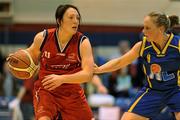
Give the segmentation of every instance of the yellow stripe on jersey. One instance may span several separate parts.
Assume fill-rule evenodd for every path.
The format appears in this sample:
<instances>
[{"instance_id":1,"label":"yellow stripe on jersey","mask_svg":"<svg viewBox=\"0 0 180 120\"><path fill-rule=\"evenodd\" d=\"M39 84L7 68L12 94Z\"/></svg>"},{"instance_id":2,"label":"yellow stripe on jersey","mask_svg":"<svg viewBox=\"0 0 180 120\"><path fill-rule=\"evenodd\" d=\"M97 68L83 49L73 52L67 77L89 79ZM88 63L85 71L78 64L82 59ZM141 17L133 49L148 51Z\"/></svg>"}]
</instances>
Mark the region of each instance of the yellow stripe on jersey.
<instances>
[{"instance_id":1,"label":"yellow stripe on jersey","mask_svg":"<svg viewBox=\"0 0 180 120\"><path fill-rule=\"evenodd\" d=\"M180 86L180 70L178 70L177 74L178 82L178 86Z\"/></svg>"},{"instance_id":2,"label":"yellow stripe on jersey","mask_svg":"<svg viewBox=\"0 0 180 120\"><path fill-rule=\"evenodd\" d=\"M152 42L151 43L153 47L156 52L158 57L163 57L165 53L166 52L168 47L170 44L170 43L172 40L174 36L173 34L170 34L170 36L167 43L166 44L162 51L162 52L158 49L156 45Z\"/></svg>"},{"instance_id":3,"label":"yellow stripe on jersey","mask_svg":"<svg viewBox=\"0 0 180 120\"><path fill-rule=\"evenodd\" d=\"M162 53L160 51L152 41L151 43L152 45L157 54L158 54Z\"/></svg>"},{"instance_id":4,"label":"yellow stripe on jersey","mask_svg":"<svg viewBox=\"0 0 180 120\"><path fill-rule=\"evenodd\" d=\"M177 49L180 50L178 47L179 46L172 45L170 44L169 46ZM179 41L179 43L180 43L180 42Z\"/></svg>"},{"instance_id":5,"label":"yellow stripe on jersey","mask_svg":"<svg viewBox=\"0 0 180 120\"><path fill-rule=\"evenodd\" d=\"M143 50L149 49L147 48L153 47L151 45L144 48L146 49Z\"/></svg>"},{"instance_id":6,"label":"yellow stripe on jersey","mask_svg":"<svg viewBox=\"0 0 180 120\"><path fill-rule=\"evenodd\" d=\"M180 51L180 38L179 40L179 53Z\"/></svg>"},{"instance_id":7,"label":"yellow stripe on jersey","mask_svg":"<svg viewBox=\"0 0 180 120\"><path fill-rule=\"evenodd\" d=\"M147 37L143 37L143 39L140 51L140 56L142 56L145 48L146 38Z\"/></svg>"},{"instance_id":8,"label":"yellow stripe on jersey","mask_svg":"<svg viewBox=\"0 0 180 120\"><path fill-rule=\"evenodd\" d=\"M152 84L148 76L147 75L145 66L143 64L143 70L146 76L147 76L147 80L150 88L152 88Z\"/></svg>"},{"instance_id":9,"label":"yellow stripe on jersey","mask_svg":"<svg viewBox=\"0 0 180 120\"><path fill-rule=\"evenodd\" d=\"M157 55L157 57L164 57L166 55L164 54L161 54Z\"/></svg>"},{"instance_id":10,"label":"yellow stripe on jersey","mask_svg":"<svg viewBox=\"0 0 180 120\"><path fill-rule=\"evenodd\" d=\"M132 112L132 111L137 104L141 99L149 90L149 88L147 88L145 92L134 102L128 111L128 112Z\"/></svg>"},{"instance_id":11,"label":"yellow stripe on jersey","mask_svg":"<svg viewBox=\"0 0 180 120\"><path fill-rule=\"evenodd\" d=\"M162 51L162 54L166 54L164 53L166 52L168 47L170 44L170 43L172 40L174 36L175 35L171 34L170 35L169 39L167 43Z\"/></svg>"}]
</instances>

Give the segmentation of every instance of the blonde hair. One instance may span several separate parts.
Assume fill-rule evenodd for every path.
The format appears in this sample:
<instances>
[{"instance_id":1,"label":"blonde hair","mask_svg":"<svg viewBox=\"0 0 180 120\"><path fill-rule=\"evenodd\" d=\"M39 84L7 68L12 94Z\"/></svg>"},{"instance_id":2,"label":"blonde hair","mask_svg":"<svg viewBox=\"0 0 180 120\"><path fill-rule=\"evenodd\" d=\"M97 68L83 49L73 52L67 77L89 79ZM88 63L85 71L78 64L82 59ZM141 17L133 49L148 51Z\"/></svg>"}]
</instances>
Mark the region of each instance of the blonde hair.
<instances>
[{"instance_id":1,"label":"blonde hair","mask_svg":"<svg viewBox=\"0 0 180 120\"><path fill-rule=\"evenodd\" d=\"M166 32L169 28L170 26L170 20L168 16L166 14L158 12L152 12L147 15L155 20L154 21L154 22L157 27L165 26L164 27Z\"/></svg>"}]
</instances>

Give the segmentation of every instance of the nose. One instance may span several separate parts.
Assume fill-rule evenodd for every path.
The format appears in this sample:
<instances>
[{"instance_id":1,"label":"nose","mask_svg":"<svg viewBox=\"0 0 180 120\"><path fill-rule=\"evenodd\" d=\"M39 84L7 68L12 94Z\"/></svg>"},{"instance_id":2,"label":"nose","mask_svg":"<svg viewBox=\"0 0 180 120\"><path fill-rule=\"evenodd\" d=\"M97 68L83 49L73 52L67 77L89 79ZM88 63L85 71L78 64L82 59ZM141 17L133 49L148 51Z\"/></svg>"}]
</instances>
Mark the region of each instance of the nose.
<instances>
[{"instance_id":1,"label":"nose","mask_svg":"<svg viewBox=\"0 0 180 120\"><path fill-rule=\"evenodd\" d=\"M142 29L142 33L145 34L146 30L145 32L145 29Z\"/></svg>"},{"instance_id":2,"label":"nose","mask_svg":"<svg viewBox=\"0 0 180 120\"><path fill-rule=\"evenodd\" d=\"M145 31L143 27L142 31L144 34Z\"/></svg>"}]
</instances>

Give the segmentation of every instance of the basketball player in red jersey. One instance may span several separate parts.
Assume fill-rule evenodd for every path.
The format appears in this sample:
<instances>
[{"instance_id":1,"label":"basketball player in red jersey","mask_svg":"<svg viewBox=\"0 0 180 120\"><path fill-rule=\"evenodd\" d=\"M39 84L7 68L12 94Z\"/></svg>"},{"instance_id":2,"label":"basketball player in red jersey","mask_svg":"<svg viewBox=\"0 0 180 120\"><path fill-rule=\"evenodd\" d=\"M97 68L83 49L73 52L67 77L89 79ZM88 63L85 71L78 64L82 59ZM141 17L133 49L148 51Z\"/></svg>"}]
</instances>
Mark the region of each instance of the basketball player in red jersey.
<instances>
[{"instance_id":1,"label":"basketball player in red jersey","mask_svg":"<svg viewBox=\"0 0 180 120\"><path fill-rule=\"evenodd\" d=\"M57 24L57 28L48 29L41 32L36 35L32 44L27 50L38 60L40 61L40 68L39 72L38 79L35 83L34 90L34 99L33 99L35 111L35 116L36 120L56 120L59 113L61 114L62 120L92 120L94 119L90 108L87 103L83 90L80 86L81 83L87 82L91 80L93 75L93 66L94 62L93 60L92 49L88 38L81 33L77 31L79 26L81 17L79 11L75 6L71 5L61 5L57 8L55 16Z\"/></svg>"}]
</instances>

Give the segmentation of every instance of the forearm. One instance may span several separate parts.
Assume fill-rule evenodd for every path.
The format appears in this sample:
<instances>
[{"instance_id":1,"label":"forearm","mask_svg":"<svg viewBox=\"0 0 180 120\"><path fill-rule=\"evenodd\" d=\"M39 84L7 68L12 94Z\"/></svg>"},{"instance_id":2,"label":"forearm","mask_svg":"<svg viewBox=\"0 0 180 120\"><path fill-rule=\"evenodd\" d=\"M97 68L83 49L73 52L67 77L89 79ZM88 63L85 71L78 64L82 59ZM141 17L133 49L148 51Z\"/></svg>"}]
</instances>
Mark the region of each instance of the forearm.
<instances>
[{"instance_id":1,"label":"forearm","mask_svg":"<svg viewBox=\"0 0 180 120\"><path fill-rule=\"evenodd\" d=\"M73 84L79 84L83 83L88 82L91 80L92 80L92 76L93 76L92 72L88 71L82 71L72 74L65 75L61 75L64 79L63 78L63 83L73 83L71 84L75 83Z\"/></svg>"},{"instance_id":2,"label":"forearm","mask_svg":"<svg viewBox=\"0 0 180 120\"><path fill-rule=\"evenodd\" d=\"M135 44L132 49L122 56L118 58L110 60L110 61L101 66L94 69L94 73L102 73L111 72L117 70L126 66L131 63L136 59L139 57L139 53L141 45L142 42L139 42Z\"/></svg>"},{"instance_id":3,"label":"forearm","mask_svg":"<svg viewBox=\"0 0 180 120\"><path fill-rule=\"evenodd\" d=\"M105 64L97 68L98 70L94 73L105 73L114 71L119 69L125 66L125 64L124 66L121 60L120 59L122 58L115 58L117 59L113 59L109 61Z\"/></svg>"}]
</instances>

